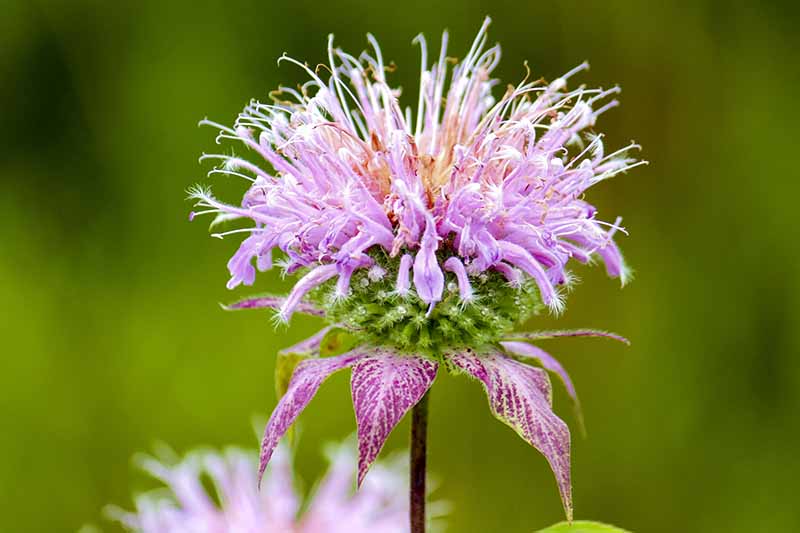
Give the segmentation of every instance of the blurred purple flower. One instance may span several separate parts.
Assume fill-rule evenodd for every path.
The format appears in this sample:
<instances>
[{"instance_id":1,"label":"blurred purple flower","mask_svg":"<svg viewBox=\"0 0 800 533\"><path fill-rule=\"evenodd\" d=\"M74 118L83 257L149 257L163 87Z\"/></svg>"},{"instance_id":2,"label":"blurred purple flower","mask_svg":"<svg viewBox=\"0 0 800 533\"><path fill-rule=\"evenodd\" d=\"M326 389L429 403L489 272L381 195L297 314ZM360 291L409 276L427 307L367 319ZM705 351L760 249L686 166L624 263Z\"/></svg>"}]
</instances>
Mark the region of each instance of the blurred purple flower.
<instances>
[{"instance_id":1,"label":"blurred purple flower","mask_svg":"<svg viewBox=\"0 0 800 533\"><path fill-rule=\"evenodd\" d=\"M109 514L126 528L137 533L402 533L408 532L406 484L401 464L396 461L377 465L370 479L354 494L353 466L355 461L350 446L343 445L329 450L330 469L315 489L307 505L303 505L294 487L290 459L285 449L279 449L265 476L260 491L256 479L256 458L254 454L231 448L224 453L194 451L172 466L152 458L146 458L140 462L145 470L166 485L166 489L143 494L135 499L135 512L129 512L113 507L109 509ZM210 480L212 485L204 484L204 480Z\"/></svg>"}]
</instances>

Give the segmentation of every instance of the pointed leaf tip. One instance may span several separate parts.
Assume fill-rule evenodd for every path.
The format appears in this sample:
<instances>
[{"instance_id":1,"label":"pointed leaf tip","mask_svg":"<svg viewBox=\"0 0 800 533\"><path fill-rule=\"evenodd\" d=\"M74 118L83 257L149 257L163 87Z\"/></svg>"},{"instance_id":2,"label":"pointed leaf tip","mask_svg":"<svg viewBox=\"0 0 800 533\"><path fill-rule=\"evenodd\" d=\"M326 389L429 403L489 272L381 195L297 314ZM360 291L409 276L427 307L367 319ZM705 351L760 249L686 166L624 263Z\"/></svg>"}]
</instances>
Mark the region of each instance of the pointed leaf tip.
<instances>
[{"instance_id":1,"label":"pointed leaf tip","mask_svg":"<svg viewBox=\"0 0 800 533\"><path fill-rule=\"evenodd\" d=\"M270 418L265 429L261 445L258 476L259 484L262 477L276 446L281 438L312 399L321 385L329 376L338 371L350 366L365 355L362 351L355 350L335 357L316 359L307 359L299 363L295 369L286 391L279 401Z\"/></svg>"},{"instance_id":2,"label":"pointed leaf tip","mask_svg":"<svg viewBox=\"0 0 800 533\"><path fill-rule=\"evenodd\" d=\"M265 308L269 309L280 310L286 298L274 296L257 296L247 298L228 304L220 304L224 310L232 311L246 309L260 309ZM325 317L325 311L308 302L300 302L294 311L314 316Z\"/></svg>"},{"instance_id":3,"label":"pointed leaf tip","mask_svg":"<svg viewBox=\"0 0 800 533\"><path fill-rule=\"evenodd\" d=\"M514 333L508 336L505 340L545 340L563 337L597 337L606 338L617 341L630 346L631 342L626 338L615 333L602 330L592 329L574 329L572 330L548 330L529 332Z\"/></svg>"},{"instance_id":4,"label":"pointed leaf tip","mask_svg":"<svg viewBox=\"0 0 800 533\"><path fill-rule=\"evenodd\" d=\"M567 519L571 522L573 514L570 465L570 435L568 427L552 410L552 391L548 375L544 370L521 363L501 353L476 354L471 349L444 355L454 366L482 382L487 395L491 410L494 416L516 431L518 435L545 456L555 475Z\"/></svg>"},{"instance_id":5,"label":"pointed leaf tip","mask_svg":"<svg viewBox=\"0 0 800 533\"><path fill-rule=\"evenodd\" d=\"M358 487L362 483L368 470L377 457L390 433L407 411L417 403L428 390L435 379L438 367L437 363L422 357L398 354L385 350L376 350L355 363L352 370L351 383L352 398L357 421L359 446Z\"/></svg>"},{"instance_id":6,"label":"pointed leaf tip","mask_svg":"<svg viewBox=\"0 0 800 533\"><path fill-rule=\"evenodd\" d=\"M505 341L500 343L502 347L512 354L521 357L535 360L545 369L555 374L559 377L568 393L572 399L576 418L581 434L585 436L585 428L582 411L575 386L566 370L558 360L540 348L527 342L513 341Z\"/></svg>"}]
</instances>

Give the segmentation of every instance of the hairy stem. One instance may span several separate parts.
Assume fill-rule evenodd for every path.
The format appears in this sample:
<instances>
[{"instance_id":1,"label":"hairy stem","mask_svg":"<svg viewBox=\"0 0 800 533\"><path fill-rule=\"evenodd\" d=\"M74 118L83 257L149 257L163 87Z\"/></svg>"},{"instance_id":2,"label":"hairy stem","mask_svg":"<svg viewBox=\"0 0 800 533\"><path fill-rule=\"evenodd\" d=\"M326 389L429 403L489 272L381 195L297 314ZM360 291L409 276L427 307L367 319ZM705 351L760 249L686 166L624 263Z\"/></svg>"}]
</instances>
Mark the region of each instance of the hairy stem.
<instances>
[{"instance_id":1,"label":"hairy stem","mask_svg":"<svg viewBox=\"0 0 800 533\"><path fill-rule=\"evenodd\" d=\"M410 455L410 533L425 533L426 524L425 513L426 483L426 457L427 437L428 403L429 391L422 398L414 407L412 411Z\"/></svg>"}]
</instances>

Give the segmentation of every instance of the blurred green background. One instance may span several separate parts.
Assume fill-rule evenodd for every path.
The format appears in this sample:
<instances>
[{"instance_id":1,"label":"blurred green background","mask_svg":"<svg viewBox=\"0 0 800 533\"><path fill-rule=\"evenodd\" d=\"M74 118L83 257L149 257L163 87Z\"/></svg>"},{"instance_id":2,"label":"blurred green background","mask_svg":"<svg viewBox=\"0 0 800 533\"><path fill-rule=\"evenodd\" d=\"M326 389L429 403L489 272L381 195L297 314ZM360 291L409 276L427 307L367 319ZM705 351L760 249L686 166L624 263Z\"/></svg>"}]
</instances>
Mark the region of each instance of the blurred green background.
<instances>
[{"instance_id":1,"label":"blurred green background","mask_svg":"<svg viewBox=\"0 0 800 533\"><path fill-rule=\"evenodd\" d=\"M415 90L419 51L409 41L422 30L435 47L442 28L451 29L451 55L462 55L486 13L494 17L489 37L504 47L498 77L515 84L524 74L523 61L550 80L587 58L593 66L580 82L623 86L622 107L604 116L597 128L608 133L609 146L639 140L651 164L597 188L590 196L608 220L621 213L632 235L619 241L638 278L623 291L598 268L578 268L582 279L563 318L542 317L529 327L601 327L630 336L632 348L597 340L548 341L575 379L586 411L589 439L574 439L575 515L616 523L639 533L800 531L798 500L800 376L800 255L796 205L800 184L794 152L799 119L798 4L703 2L653 3L625 2L330 2L2 1L0 23L0 243L1 348L0 369L0 532L72 532L88 521L101 524L100 510L108 501L130 506L130 491L149 484L131 465L130 456L162 439L181 452L199 444L256 445L250 419L267 415L276 402L272 384L275 351L315 331L318 320L296 318L290 328L275 331L263 313L224 313L217 305L253 291L227 292L225 263L238 242L209 239L204 222L189 223L185 188L206 178L196 156L214 149L214 130L194 127L204 115L227 124L249 99L303 78L294 67L274 61L283 52L315 64L323 61L329 31L346 50L363 50L368 30L378 37L386 57L397 61L396 83ZM562 519L554 481L544 460L490 415L478 385L442 374L432 394L430 464L439 481L438 496L453 503L450 532L529 531ZM345 436L355 429L345 372L330 381L305 413L298 455L300 474L310 483L324 466L317 442ZM262 275L254 290L284 290L288 283L273 273ZM215 190L237 200L244 184L215 179ZM557 410L573 423L567 396L557 387ZM406 445L407 420L387 444L393 450Z\"/></svg>"}]
</instances>

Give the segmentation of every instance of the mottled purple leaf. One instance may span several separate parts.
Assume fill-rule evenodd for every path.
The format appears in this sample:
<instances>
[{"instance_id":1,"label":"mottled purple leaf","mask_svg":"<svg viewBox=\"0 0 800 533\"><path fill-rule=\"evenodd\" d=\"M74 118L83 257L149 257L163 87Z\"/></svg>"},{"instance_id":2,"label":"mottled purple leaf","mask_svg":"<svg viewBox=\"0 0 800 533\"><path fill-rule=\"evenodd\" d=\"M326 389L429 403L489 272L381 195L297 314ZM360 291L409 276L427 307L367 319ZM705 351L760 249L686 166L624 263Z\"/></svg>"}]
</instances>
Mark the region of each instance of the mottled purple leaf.
<instances>
[{"instance_id":1,"label":"mottled purple leaf","mask_svg":"<svg viewBox=\"0 0 800 533\"><path fill-rule=\"evenodd\" d=\"M600 337L615 340L630 346L630 341L626 338L614 333L601 330L589 329L577 329L573 330L562 330L542 331L515 333L507 336L505 340L544 340L562 337Z\"/></svg>"},{"instance_id":2,"label":"mottled purple leaf","mask_svg":"<svg viewBox=\"0 0 800 533\"><path fill-rule=\"evenodd\" d=\"M335 357L306 359L297 365L290 381L286 392L279 401L266 426L261 446L259 473L260 480L274 450L280 439L286 432L316 393L322 382L335 372L350 366L366 354L359 350L349 352Z\"/></svg>"},{"instance_id":3,"label":"mottled purple leaf","mask_svg":"<svg viewBox=\"0 0 800 533\"><path fill-rule=\"evenodd\" d=\"M561 497L568 520L572 520L572 504L570 470L570 436L568 426L552 412L552 391L548 375L544 370L524 364L500 353L476 354L469 349L462 352L445 354L452 364L482 382L486 391L492 413L518 433L522 438L545 456L555 475Z\"/></svg>"},{"instance_id":4,"label":"mottled purple leaf","mask_svg":"<svg viewBox=\"0 0 800 533\"><path fill-rule=\"evenodd\" d=\"M329 325L316 334L288 348L279 351L276 360L274 377L275 387L277 397L281 397L287 392L289 384L295 369L300 362L311 357L319 357L323 340L331 329Z\"/></svg>"},{"instance_id":5,"label":"mottled purple leaf","mask_svg":"<svg viewBox=\"0 0 800 533\"><path fill-rule=\"evenodd\" d=\"M353 366L351 380L351 388L358 429L359 455L358 484L360 485L370 466L376 458L393 428L397 425L405 413L418 402L431 386L436 376L438 366L436 362L421 357L397 354L389 351L378 349L357 361Z\"/></svg>"},{"instance_id":6,"label":"mottled purple leaf","mask_svg":"<svg viewBox=\"0 0 800 533\"><path fill-rule=\"evenodd\" d=\"M259 296L257 297L251 297L240 300L231 304L222 305L223 309L228 310L257 309L266 308L279 310L287 298L272 296ZM300 302L294 311L310 315L324 317L325 313L323 310L308 302Z\"/></svg>"},{"instance_id":7,"label":"mottled purple leaf","mask_svg":"<svg viewBox=\"0 0 800 533\"><path fill-rule=\"evenodd\" d=\"M526 358L534 359L545 369L558 375L573 401L577 420L582 433L585 432L582 412L576 390L570 376L558 360L540 348L526 342L510 341L506 341L500 343L509 353Z\"/></svg>"}]
</instances>

